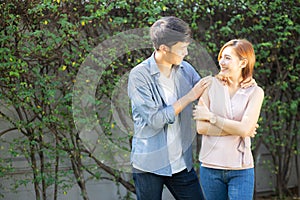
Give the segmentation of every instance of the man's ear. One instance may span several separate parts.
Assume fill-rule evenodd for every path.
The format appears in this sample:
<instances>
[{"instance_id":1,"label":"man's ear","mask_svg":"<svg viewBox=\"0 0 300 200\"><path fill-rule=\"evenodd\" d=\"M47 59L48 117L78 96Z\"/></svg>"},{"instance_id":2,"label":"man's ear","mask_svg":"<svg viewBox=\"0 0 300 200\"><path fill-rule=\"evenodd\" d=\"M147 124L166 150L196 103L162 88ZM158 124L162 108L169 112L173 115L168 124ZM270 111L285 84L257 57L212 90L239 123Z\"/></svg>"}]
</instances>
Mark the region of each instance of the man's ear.
<instances>
[{"instance_id":1,"label":"man's ear","mask_svg":"<svg viewBox=\"0 0 300 200\"><path fill-rule=\"evenodd\" d=\"M248 62L248 60L246 59L242 59L240 62L240 66L241 68L245 68L247 66Z\"/></svg>"},{"instance_id":2,"label":"man's ear","mask_svg":"<svg viewBox=\"0 0 300 200\"><path fill-rule=\"evenodd\" d=\"M163 44L159 46L159 50L163 52L168 52L169 51L169 47Z\"/></svg>"}]
</instances>

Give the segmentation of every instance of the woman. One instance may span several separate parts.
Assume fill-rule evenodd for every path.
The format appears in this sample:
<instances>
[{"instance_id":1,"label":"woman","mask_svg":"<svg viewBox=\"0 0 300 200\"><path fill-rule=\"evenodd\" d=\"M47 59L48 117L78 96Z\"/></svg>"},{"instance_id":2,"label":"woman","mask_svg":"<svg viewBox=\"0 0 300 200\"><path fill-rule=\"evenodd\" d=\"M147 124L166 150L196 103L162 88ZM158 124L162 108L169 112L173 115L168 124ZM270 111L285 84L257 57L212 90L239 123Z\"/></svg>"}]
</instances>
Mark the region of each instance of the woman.
<instances>
[{"instance_id":1,"label":"woman","mask_svg":"<svg viewBox=\"0 0 300 200\"><path fill-rule=\"evenodd\" d=\"M221 49L218 56L220 71L218 75L214 77L211 85L203 94L193 114L196 121L197 119L197 132L202 135L202 144L199 159L201 164L200 169L200 180L206 200L242 200L250 200L253 198L254 186L254 168L253 157L251 151L251 142L250 137L254 137L257 123L264 96L263 90L257 85L246 88L241 88L241 82L246 79L252 76L255 60L255 55L253 47L251 43L244 39L235 39L226 43Z\"/></svg>"}]
</instances>

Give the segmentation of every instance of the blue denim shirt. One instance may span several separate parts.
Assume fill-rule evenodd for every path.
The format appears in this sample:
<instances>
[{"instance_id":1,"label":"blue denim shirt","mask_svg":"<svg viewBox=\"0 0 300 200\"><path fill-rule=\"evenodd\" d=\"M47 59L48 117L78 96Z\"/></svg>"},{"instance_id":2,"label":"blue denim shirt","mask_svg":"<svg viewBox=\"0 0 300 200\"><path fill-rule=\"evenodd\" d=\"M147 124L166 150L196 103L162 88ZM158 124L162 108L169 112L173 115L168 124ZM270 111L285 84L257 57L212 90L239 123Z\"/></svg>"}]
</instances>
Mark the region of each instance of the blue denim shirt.
<instances>
[{"instance_id":1,"label":"blue denim shirt","mask_svg":"<svg viewBox=\"0 0 300 200\"><path fill-rule=\"evenodd\" d=\"M160 73L154 58L154 53L153 55L132 69L129 75L128 86L128 94L131 101L132 111L132 115L134 123L134 134L132 142L131 162L135 168L144 171L166 176L171 176L172 172L168 156L167 137L167 125L173 123L175 119L175 112L172 105L167 106L162 88L158 85L158 80ZM190 104L177 116L180 124L180 138L183 150L183 155L187 169L190 171L192 167L192 143L197 131L192 130L192 104ZM178 66L176 66L175 79L175 85L178 99L187 94L200 79L199 75L189 63L184 61Z\"/></svg>"}]
</instances>

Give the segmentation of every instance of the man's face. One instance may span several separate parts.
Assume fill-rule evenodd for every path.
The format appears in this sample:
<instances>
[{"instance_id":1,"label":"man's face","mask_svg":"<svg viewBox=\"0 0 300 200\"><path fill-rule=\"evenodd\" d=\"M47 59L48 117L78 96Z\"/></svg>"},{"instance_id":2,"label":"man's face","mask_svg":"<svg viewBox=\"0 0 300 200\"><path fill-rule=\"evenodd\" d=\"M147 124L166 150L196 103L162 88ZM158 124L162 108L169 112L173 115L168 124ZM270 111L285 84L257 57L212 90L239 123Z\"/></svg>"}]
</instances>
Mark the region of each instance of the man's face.
<instances>
[{"instance_id":1,"label":"man's face","mask_svg":"<svg viewBox=\"0 0 300 200\"><path fill-rule=\"evenodd\" d=\"M187 49L189 45L189 43L185 42L179 42L169 48L169 51L167 53L167 59L169 63L176 65L178 65L183 61L184 57L188 55L188 51Z\"/></svg>"}]
</instances>

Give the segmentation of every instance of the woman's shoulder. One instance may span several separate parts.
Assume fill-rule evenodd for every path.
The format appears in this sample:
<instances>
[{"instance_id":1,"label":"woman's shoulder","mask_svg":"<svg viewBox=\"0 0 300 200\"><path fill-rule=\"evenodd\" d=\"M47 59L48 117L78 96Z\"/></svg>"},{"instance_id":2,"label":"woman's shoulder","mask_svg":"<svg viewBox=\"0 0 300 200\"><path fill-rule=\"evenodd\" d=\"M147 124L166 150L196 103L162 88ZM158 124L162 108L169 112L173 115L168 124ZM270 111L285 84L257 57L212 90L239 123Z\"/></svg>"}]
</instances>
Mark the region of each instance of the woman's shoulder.
<instances>
[{"instance_id":1,"label":"woman's shoulder","mask_svg":"<svg viewBox=\"0 0 300 200\"><path fill-rule=\"evenodd\" d=\"M264 95L264 91L260 86L256 85L255 87L254 85L255 89L254 92L257 94Z\"/></svg>"},{"instance_id":2,"label":"woman's shoulder","mask_svg":"<svg viewBox=\"0 0 300 200\"><path fill-rule=\"evenodd\" d=\"M221 80L218 78L214 76L213 75L211 83L207 89L210 94L213 95L219 94L223 94L223 91L225 91L225 87L226 87L222 81L223 80Z\"/></svg>"},{"instance_id":3,"label":"woman's shoulder","mask_svg":"<svg viewBox=\"0 0 300 200\"><path fill-rule=\"evenodd\" d=\"M228 78L221 76L223 75L218 74L217 73L214 77L215 82L222 86L224 86L228 84Z\"/></svg>"},{"instance_id":4,"label":"woman's shoulder","mask_svg":"<svg viewBox=\"0 0 300 200\"><path fill-rule=\"evenodd\" d=\"M225 85L225 84L222 79L221 79L217 76L213 76L212 78L212 82L215 86L219 86L224 87Z\"/></svg>"},{"instance_id":5,"label":"woman's shoulder","mask_svg":"<svg viewBox=\"0 0 300 200\"><path fill-rule=\"evenodd\" d=\"M251 97L262 98L264 97L264 91L260 86L256 85L251 87L252 89L251 96L250 94Z\"/></svg>"}]
</instances>

